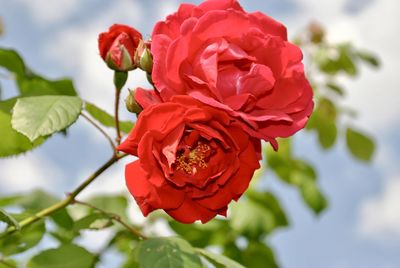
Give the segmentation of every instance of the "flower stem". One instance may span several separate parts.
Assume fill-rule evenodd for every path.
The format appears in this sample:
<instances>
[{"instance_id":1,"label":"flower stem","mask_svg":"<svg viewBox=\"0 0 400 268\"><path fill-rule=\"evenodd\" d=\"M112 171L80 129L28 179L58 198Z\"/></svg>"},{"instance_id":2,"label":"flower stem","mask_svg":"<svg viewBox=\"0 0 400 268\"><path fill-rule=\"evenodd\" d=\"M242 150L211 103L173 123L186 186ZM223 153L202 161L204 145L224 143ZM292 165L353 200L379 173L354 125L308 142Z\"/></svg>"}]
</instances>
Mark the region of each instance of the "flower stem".
<instances>
[{"instance_id":1,"label":"flower stem","mask_svg":"<svg viewBox=\"0 0 400 268\"><path fill-rule=\"evenodd\" d=\"M119 109L120 97L121 89L116 88L115 93L115 106L114 104L115 110L115 119L116 135L117 135L116 139L117 145L119 145L121 141L121 135L119 121Z\"/></svg>"},{"instance_id":2,"label":"flower stem","mask_svg":"<svg viewBox=\"0 0 400 268\"><path fill-rule=\"evenodd\" d=\"M116 152L115 144L114 143L110 136L97 124L87 115L85 113L81 112L81 116L84 118L97 129L101 132L108 141L110 144L112 148L113 152Z\"/></svg>"},{"instance_id":3,"label":"flower stem","mask_svg":"<svg viewBox=\"0 0 400 268\"><path fill-rule=\"evenodd\" d=\"M88 207L101 213L107 216L111 219L119 223L120 224L133 234L141 239L147 239L147 237L134 228L129 224L122 220L120 216L116 214L108 212L89 203L81 201L74 199L74 203Z\"/></svg>"},{"instance_id":4,"label":"flower stem","mask_svg":"<svg viewBox=\"0 0 400 268\"><path fill-rule=\"evenodd\" d=\"M115 124L117 137L116 138L117 145L119 145L121 141L121 135L119 123L119 111L120 95L121 91L127 80L128 76L128 72L115 71L114 74L114 80L113 78L115 89L115 106L114 104L115 110Z\"/></svg>"},{"instance_id":5,"label":"flower stem","mask_svg":"<svg viewBox=\"0 0 400 268\"><path fill-rule=\"evenodd\" d=\"M100 175L107 169L112 165L122 158L126 156L126 154L121 155L114 155L104 164L91 175L83 182L71 193L63 200L55 204L40 211L34 215L23 220L19 224L21 229L25 227L34 223L35 222L64 208L73 202L76 196L81 192ZM6 231L0 234L0 238L4 237L15 232L16 228L12 226L7 229Z\"/></svg>"},{"instance_id":6,"label":"flower stem","mask_svg":"<svg viewBox=\"0 0 400 268\"><path fill-rule=\"evenodd\" d=\"M17 266L13 265L15 264L9 263L9 262L5 260L0 258L0 264L1 264L6 267L13 268L17 268Z\"/></svg>"}]
</instances>

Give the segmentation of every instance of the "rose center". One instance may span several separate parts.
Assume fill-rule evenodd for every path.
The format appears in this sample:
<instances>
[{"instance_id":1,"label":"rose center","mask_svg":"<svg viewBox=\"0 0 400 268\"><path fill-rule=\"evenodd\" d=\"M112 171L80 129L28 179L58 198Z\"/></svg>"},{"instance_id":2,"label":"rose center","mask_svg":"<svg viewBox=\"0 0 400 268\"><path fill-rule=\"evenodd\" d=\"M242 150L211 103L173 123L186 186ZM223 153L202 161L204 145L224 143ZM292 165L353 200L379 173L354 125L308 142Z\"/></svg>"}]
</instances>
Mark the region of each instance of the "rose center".
<instances>
[{"instance_id":1,"label":"rose center","mask_svg":"<svg viewBox=\"0 0 400 268\"><path fill-rule=\"evenodd\" d=\"M183 149L178 152L176 162L176 169L184 172L190 175L193 175L197 173L199 169L203 169L207 168L207 164L209 157L211 153L211 149L209 145L199 142L198 141L196 147Z\"/></svg>"}]
</instances>

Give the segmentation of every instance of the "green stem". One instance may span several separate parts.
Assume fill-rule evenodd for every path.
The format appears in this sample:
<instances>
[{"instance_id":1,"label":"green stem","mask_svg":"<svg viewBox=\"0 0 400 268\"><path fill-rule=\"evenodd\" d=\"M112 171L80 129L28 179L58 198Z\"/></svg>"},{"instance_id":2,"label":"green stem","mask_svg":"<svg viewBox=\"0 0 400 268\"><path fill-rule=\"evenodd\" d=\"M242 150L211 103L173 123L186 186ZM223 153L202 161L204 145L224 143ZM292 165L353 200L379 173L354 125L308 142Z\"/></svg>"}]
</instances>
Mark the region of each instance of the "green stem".
<instances>
[{"instance_id":1,"label":"green stem","mask_svg":"<svg viewBox=\"0 0 400 268\"><path fill-rule=\"evenodd\" d=\"M128 76L128 72L115 71L114 74L114 80L113 78L115 89L115 106L114 104L115 110L115 124L117 137L116 138L117 145L119 145L121 141L121 135L119 123L119 109L120 95L121 91L127 80Z\"/></svg>"},{"instance_id":2,"label":"green stem","mask_svg":"<svg viewBox=\"0 0 400 268\"><path fill-rule=\"evenodd\" d=\"M116 214L108 212L89 203L81 201L75 199L74 202L74 203L91 208L103 214L122 225L124 227L128 230L133 234L138 237L142 239L147 239L147 237L134 228L129 224L122 220L120 216Z\"/></svg>"},{"instance_id":3,"label":"green stem","mask_svg":"<svg viewBox=\"0 0 400 268\"><path fill-rule=\"evenodd\" d=\"M114 155L104 164L97 170L91 175L71 193L63 200L51 206L40 211L34 215L23 220L19 224L21 229L43 218L56 212L72 203L73 203L75 197L82 191L91 183L101 174L112 165L122 158L126 156L126 154L118 155L118 156ZM8 228L4 233L0 234L0 238L8 235L16 231L16 228L12 226L12 227Z\"/></svg>"},{"instance_id":4,"label":"green stem","mask_svg":"<svg viewBox=\"0 0 400 268\"><path fill-rule=\"evenodd\" d=\"M97 124L87 115L85 113L81 112L81 116L84 118L98 130L102 133L103 136L107 139L110 144L112 148L113 152L116 152L115 144L114 143L109 135Z\"/></svg>"},{"instance_id":5,"label":"green stem","mask_svg":"<svg viewBox=\"0 0 400 268\"><path fill-rule=\"evenodd\" d=\"M14 266L16 265L10 263L3 259L0 259L0 264L2 264L7 267L12 268L17 268L17 266Z\"/></svg>"},{"instance_id":6,"label":"green stem","mask_svg":"<svg viewBox=\"0 0 400 268\"><path fill-rule=\"evenodd\" d=\"M114 104L115 110L115 123L117 138L116 136L116 141L118 145L120 144L121 140L121 135L119 121L119 109L120 97L121 89L116 88L115 93L115 106Z\"/></svg>"}]
</instances>

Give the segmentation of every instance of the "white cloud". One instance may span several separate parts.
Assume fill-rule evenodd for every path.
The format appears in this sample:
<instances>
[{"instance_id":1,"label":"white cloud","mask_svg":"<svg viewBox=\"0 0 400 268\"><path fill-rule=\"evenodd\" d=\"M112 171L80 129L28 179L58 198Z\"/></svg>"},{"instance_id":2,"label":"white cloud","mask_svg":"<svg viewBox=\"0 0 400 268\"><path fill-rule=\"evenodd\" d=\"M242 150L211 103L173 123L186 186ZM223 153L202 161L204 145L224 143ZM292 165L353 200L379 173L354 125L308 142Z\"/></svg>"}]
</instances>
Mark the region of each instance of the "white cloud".
<instances>
[{"instance_id":1,"label":"white cloud","mask_svg":"<svg viewBox=\"0 0 400 268\"><path fill-rule=\"evenodd\" d=\"M53 193L60 193L59 190L65 177L61 171L50 161L41 155L34 152L35 153L30 153L16 157L2 159L0 162L0 194L9 194L19 192L26 192L36 188L40 188Z\"/></svg>"},{"instance_id":2,"label":"white cloud","mask_svg":"<svg viewBox=\"0 0 400 268\"><path fill-rule=\"evenodd\" d=\"M158 6L157 14L158 20L165 20L166 17L170 14L172 14L176 12L180 3L178 1L172 0L170 1L162 1Z\"/></svg>"},{"instance_id":3,"label":"white cloud","mask_svg":"<svg viewBox=\"0 0 400 268\"><path fill-rule=\"evenodd\" d=\"M32 16L35 21L40 24L50 24L62 21L69 17L75 12L76 12L81 4L81 0L59 0L55 1L41 0L17 0Z\"/></svg>"},{"instance_id":4,"label":"white cloud","mask_svg":"<svg viewBox=\"0 0 400 268\"><path fill-rule=\"evenodd\" d=\"M382 192L363 203L359 215L359 230L361 235L367 238L380 240L391 239L400 239L400 175L387 181Z\"/></svg>"}]
</instances>

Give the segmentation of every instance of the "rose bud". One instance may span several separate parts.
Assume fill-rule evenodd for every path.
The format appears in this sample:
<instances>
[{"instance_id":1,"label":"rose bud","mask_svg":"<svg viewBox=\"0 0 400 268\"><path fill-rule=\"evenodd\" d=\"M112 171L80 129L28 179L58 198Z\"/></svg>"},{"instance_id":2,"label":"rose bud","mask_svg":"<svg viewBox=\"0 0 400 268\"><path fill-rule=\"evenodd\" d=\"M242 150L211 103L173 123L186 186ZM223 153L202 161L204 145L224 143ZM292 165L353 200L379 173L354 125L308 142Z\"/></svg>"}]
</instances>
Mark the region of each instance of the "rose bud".
<instances>
[{"instance_id":1,"label":"rose bud","mask_svg":"<svg viewBox=\"0 0 400 268\"><path fill-rule=\"evenodd\" d=\"M317 44L321 43L324 39L325 35L325 32L323 28L319 23L315 22L311 22L308 27L308 30L310 35L310 39L313 43Z\"/></svg>"},{"instance_id":2,"label":"rose bud","mask_svg":"<svg viewBox=\"0 0 400 268\"><path fill-rule=\"evenodd\" d=\"M143 36L135 29L126 25L115 24L109 28L108 32L101 33L99 36L99 50L101 56L108 66L110 68L114 70L123 72L135 69L139 64L135 61L135 56L137 48Z\"/></svg>"},{"instance_id":3,"label":"rose bud","mask_svg":"<svg viewBox=\"0 0 400 268\"><path fill-rule=\"evenodd\" d=\"M132 113L138 114L143 110L141 106L137 103L135 99L136 89L134 90L129 90L129 94L125 100L125 104L128 111Z\"/></svg>"},{"instance_id":4,"label":"rose bud","mask_svg":"<svg viewBox=\"0 0 400 268\"><path fill-rule=\"evenodd\" d=\"M151 53L149 44L148 44L142 40L141 40L136 51L135 60L138 64L138 67L147 73L151 74L153 65L153 61Z\"/></svg>"}]
</instances>

